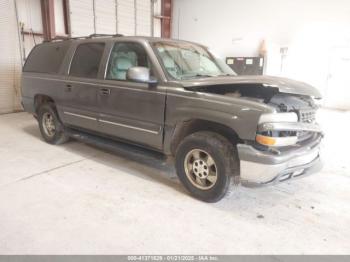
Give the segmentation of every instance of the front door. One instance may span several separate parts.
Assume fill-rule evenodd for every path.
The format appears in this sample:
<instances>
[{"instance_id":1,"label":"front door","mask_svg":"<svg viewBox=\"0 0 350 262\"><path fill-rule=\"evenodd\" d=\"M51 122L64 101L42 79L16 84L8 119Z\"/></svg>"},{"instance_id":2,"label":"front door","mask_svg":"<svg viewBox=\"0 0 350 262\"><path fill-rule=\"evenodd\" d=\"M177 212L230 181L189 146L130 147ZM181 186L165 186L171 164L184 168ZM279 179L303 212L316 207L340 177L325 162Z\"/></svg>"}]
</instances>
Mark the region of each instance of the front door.
<instances>
[{"instance_id":1,"label":"front door","mask_svg":"<svg viewBox=\"0 0 350 262\"><path fill-rule=\"evenodd\" d=\"M152 147L158 149L162 149L162 139L164 119L165 101L166 94L164 89L160 87L151 87L146 83L138 83L126 80L127 69L136 66L149 67L152 73L152 65L144 48L140 43L117 42L112 49L106 71L106 78L100 86L98 97L100 108L99 124L102 132L116 137Z\"/></svg>"}]
</instances>

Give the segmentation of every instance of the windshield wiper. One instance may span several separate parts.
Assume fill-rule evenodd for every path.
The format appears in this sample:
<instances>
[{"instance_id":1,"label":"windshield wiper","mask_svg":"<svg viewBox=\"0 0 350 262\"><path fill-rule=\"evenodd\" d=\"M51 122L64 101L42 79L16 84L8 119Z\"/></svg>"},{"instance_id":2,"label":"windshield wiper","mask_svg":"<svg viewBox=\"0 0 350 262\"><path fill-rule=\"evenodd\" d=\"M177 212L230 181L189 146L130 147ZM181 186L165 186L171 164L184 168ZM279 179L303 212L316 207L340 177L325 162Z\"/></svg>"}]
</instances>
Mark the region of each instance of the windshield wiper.
<instances>
[{"instance_id":1,"label":"windshield wiper","mask_svg":"<svg viewBox=\"0 0 350 262\"><path fill-rule=\"evenodd\" d=\"M195 74L197 75L190 76L190 78L205 77L214 77L214 75L204 74Z\"/></svg>"},{"instance_id":2,"label":"windshield wiper","mask_svg":"<svg viewBox=\"0 0 350 262\"><path fill-rule=\"evenodd\" d=\"M235 76L237 75L226 73L228 74L222 74L216 76Z\"/></svg>"}]
</instances>

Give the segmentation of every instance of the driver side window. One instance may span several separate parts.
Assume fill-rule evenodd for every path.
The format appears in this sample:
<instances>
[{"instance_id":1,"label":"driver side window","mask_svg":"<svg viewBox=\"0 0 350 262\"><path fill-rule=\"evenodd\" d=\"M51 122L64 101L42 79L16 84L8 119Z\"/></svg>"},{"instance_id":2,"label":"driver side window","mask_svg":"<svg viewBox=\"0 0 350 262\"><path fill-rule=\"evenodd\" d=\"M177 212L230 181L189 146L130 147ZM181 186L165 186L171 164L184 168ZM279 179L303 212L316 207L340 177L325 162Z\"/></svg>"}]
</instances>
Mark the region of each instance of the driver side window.
<instances>
[{"instance_id":1,"label":"driver side window","mask_svg":"<svg viewBox=\"0 0 350 262\"><path fill-rule=\"evenodd\" d=\"M137 66L150 68L150 62L144 49L140 44L134 43L127 43L121 42L115 44L110 55L107 72L106 79L115 80L127 80L126 78L127 72L129 68Z\"/></svg>"}]
</instances>

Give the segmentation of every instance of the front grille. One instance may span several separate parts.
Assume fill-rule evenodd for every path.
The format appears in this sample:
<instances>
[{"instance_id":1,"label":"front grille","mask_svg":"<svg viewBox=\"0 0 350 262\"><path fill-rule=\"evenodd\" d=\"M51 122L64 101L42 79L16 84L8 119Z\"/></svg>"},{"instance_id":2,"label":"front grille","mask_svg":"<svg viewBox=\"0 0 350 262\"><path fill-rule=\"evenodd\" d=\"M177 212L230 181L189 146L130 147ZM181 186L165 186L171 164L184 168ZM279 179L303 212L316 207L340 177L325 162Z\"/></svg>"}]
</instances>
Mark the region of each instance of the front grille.
<instances>
[{"instance_id":1,"label":"front grille","mask_svg":"<svg viewBox=\"0 0 350 262\"><path fill-rule=\"evenodd\" d=\"M297 111L299 122L306 123L314 123L316 120L316 111L317 110L308 108L309 109L301 109ZM301 131L299 132L297 132L298 140L298 142L302 142L307 140L311 138L313 136L313 132Z\"/></svg>"},{"instance_id":2,"label":"front grille","mask_svg":"<svg viewBox=\"0 0 350 262\"><path fill-rule=\"evenodd\" d=\"M300 109L302 110L298 110L298 117L300 122L307 123L311 123L315 122L316 118L316 111L313 109Z\"/></svg>"}]
</instances>

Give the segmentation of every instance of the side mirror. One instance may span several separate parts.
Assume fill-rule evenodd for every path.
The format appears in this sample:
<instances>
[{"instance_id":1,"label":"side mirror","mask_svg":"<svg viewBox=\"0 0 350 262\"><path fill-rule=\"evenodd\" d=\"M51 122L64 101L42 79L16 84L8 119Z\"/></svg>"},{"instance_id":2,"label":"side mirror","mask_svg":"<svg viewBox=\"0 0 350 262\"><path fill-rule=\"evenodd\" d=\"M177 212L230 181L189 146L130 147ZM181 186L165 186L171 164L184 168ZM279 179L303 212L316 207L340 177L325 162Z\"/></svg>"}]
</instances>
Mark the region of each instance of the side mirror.
<instances>
[{"instance_id":1,"label":"side mirror","mask_svg":"<svg viewBox=\"0 0 350 262\"><path fill-rule=\"evenodd\" d=\"M151 76L149 68L143 67L132 67L127 70L126 79L129 80L136 82L143 83L147 83L151 86L155 86L157 83L157 79Z\"/></svg>"}]
</instances>

